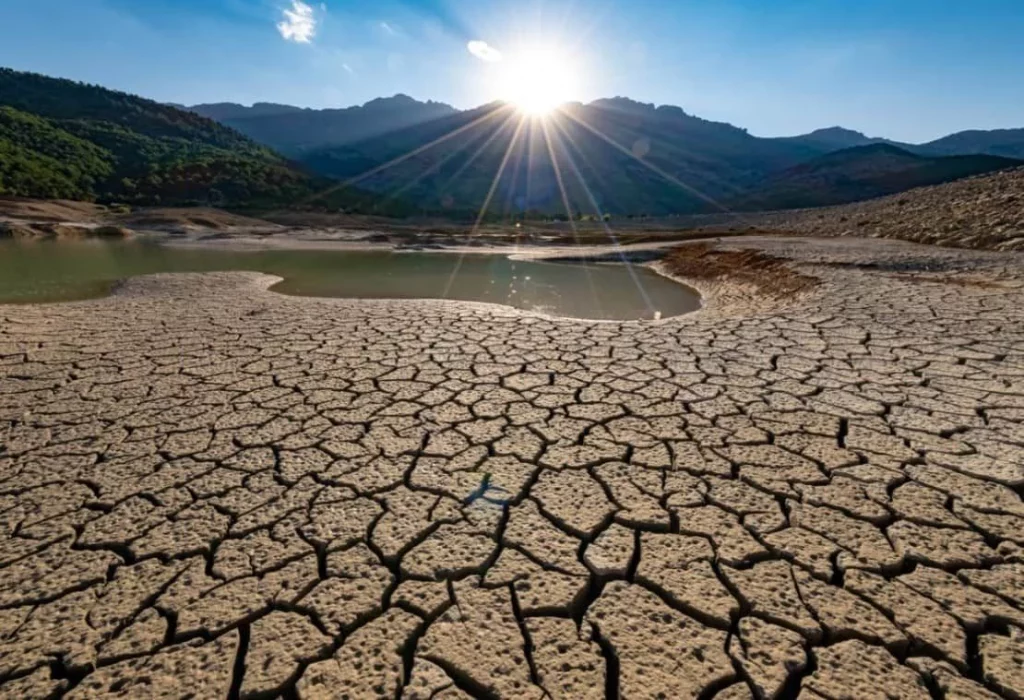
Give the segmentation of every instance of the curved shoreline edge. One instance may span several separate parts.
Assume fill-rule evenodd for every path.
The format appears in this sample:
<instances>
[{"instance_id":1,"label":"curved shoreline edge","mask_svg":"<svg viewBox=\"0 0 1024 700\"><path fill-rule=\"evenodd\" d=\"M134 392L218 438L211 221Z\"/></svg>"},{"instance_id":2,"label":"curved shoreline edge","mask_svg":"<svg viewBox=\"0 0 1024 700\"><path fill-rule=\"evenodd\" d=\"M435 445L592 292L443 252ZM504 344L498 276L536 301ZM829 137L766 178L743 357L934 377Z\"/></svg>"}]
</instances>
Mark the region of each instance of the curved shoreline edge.
<instances>
[{"instance_id":1,"label":"curved shoreline edge","mask_svg":"<svg viewBox=\"0 0 1024 700\"><path fill-rule=\"evenodd\" d=\"M354 296L301 294L279 289L284 283L302 278L275 270L254 270L240 266L234 269L203 271L160 271L129 275L106 281L83 282L80 287L92 287L80 295L75 294L76 288L72 288L66 297L42 300L13 298L6 301L0 301L0 305L51 305L93 301L113 296L133 280L155 275L195 275L219 272L255 272L276 277L273 282L268 283L268 291L288 297L315 299L346 299L356 301L390 301L414 303L420 301L493 305L516 312L550 318L596 323L654 322L654 318L621 316L602 318L580 317L537 308L523 308L497 301L458 299L424 296L420 297L388 296L384 287L381 295L371 294ZM539 249L510 251L507 247L490 247L485 249L431 250L422 252L442 253L451 256L471 255L484 256L500 255L509 261L564 266L574 266L585 261L619 267L625 265L641 267L671 281L692 298L695 305L691 310L664 316L659 321L699 312L705 305L704 296L696 286L651 264L664 253L665 247L659 246L651 250L628 251L625 259L620 253L605 249L581 253L564 249ZM151 245L169 248L210 248L218 251L233 250L242 253L300 251L305 252L311 250L304 246L294 248L206 245L196 242L181 247L164 239L150 239ZM359 246L331 246L327 249L340 254L366 252L420 253L420 251L395 250L392 246L378 245ZM96 241L89 244L107 245L105 242Z\"/></svg>"}]
</instances>

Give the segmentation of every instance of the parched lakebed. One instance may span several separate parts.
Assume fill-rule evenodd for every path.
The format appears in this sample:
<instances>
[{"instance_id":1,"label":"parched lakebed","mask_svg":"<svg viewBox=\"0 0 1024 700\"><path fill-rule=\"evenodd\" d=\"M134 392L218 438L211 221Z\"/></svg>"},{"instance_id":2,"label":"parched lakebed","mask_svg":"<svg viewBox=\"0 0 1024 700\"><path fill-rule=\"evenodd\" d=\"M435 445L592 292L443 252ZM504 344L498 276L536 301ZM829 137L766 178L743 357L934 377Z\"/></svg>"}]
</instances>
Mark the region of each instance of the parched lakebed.
<instances>
[{"instance_id":1,"label":"parched lakebed","mask_svg":"<svg viewBox=\"0 0 1024 700\"><path fill-rule=\"evenodd\" d=\"M576 261L571 263L514 260L503 254L467 254L424 252L295 250L228 250L220 248L177 247L146 241L0 241L0 304L74 300L103 296L122 279L159 272L258 271L284 278L273 290L288 295L350 298L443 299L496 303L557 316L593 319L627 320L653 317L657 311L665 317L687 313L701 306L698 292L637 265Z\"/></svg>"},{"instance_id":2,"label":"parched lakebed","mask_svg":"<svg viewBox=\"0 0 1024 700\"><path fill-rule=\"evenodd\" d=\"M657 323L601 322L542 316L496 305L420 300L359 300L290 296L266 291L278 278L252 272L150 275L127 280L107 297L67 303L0 306L0 698L351 698L564 700L614 698L1024 698L1024 254L972 252L874 240L781 238L732 241L712 247L760 270L770 260L819 282L786 297L763 299L737 270L708 288L703 310Z\"/></svg>"}]
</instances>

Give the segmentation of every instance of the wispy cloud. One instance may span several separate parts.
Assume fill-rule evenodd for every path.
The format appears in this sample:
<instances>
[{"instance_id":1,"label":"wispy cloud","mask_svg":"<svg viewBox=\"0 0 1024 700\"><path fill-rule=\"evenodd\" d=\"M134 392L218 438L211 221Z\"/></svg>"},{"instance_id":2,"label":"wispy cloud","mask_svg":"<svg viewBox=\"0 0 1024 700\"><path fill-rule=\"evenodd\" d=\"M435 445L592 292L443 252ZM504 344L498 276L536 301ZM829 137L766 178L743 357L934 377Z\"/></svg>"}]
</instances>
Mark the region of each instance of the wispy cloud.
<instances>
[{"instance_id":1,"label":"wispy cloud","mask_svg":"<svg viewBox=\"0 0 1024 700\"><path fill-rule=\"evenodd\" d=\"M491 46L487 42L480 40L472 40L467 43L467 48L470 53L481 60L488 62L497 62L501 60L502 56L501 52Z\"/></svg>"},{"instance_id":2,"label":"wispy cloud","mask_svg":"<svg viewBox=\"0 0 1024 700\"><path fill-rule=\"evenodd\" d=\"M313 7L299 0L292 0L291 7L282 10L283 19L276 25L280 34L285 40L309 44L315 35L318 21L314 11Z\"/></svg>"},{"instance_id":3,"label":"wispy cloud","mask_svg":"<svg viewBox=\"0 0 1024 700\"><path fill-rule=\"evenodd\" d=\"M393 36L397 34L397 30L391 25L385 21L379 22L379 26L382 30L388 34Z\"/></svg>"},{"instance_id":4,"label":"wispy cloud","mask_svg":"<svg viewBox=\"0 0 1024 700\"><path fill-rule=\"evenodd\" d=\"M347 63L341 63L342 67L346 72L350 74L354 74L355 72L351 66Z\"/></svg>"}]
</instances>

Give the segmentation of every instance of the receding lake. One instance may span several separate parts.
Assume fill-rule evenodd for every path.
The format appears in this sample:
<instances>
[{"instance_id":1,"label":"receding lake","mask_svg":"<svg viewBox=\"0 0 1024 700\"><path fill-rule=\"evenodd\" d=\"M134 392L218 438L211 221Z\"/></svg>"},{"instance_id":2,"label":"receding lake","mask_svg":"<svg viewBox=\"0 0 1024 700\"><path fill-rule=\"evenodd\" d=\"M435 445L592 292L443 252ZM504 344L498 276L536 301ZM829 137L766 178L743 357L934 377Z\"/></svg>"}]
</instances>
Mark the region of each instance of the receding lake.
<instances>
[{"instance_id":1,"label":"receding lake","mask_svg":"<svg viewBox=\"0 0 1024 700\"><path fill-rule=\"evenodd\" d=\"M120 279L152 273L245 270L272 274L285 279L271 289L288 295L358 298L427 298L490 302L558 316L595 319L651 319L657 310L664 317L691 312L700 306L698 293L637 265L515 261L502 254L466 254L419 252L292 250L231 250L215 248L165 246L145 241L112 242L93 240L71 242L0 240L0 303L49 302L90 298L107 294Z\"/></svg>"}]
</instances>

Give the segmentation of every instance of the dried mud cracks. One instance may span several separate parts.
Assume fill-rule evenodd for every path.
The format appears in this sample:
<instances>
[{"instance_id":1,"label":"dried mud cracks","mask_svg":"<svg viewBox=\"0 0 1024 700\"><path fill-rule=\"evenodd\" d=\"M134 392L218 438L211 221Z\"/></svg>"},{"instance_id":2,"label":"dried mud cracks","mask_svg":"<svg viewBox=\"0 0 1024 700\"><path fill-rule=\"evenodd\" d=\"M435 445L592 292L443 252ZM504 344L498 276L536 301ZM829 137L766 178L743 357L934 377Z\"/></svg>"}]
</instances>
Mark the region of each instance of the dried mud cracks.
<instances>
[{"instance_id":1,"label":"dried mud cracks","mask_svg":"<svg viewBox=\"0 0 1024 700\"><path fill-rule=\"evenodd\" d=\"M798 299L752 305L722 284L704 312L658 324L574 322L467 304L297 299L266 292L267 277L243 273L161 276L132 281L107 300L0 310L0 697L488 698L1024 697L1024 270L1019 259L859 242L760 242L823 283Z\"/></svg>"}]
</instances>

